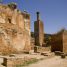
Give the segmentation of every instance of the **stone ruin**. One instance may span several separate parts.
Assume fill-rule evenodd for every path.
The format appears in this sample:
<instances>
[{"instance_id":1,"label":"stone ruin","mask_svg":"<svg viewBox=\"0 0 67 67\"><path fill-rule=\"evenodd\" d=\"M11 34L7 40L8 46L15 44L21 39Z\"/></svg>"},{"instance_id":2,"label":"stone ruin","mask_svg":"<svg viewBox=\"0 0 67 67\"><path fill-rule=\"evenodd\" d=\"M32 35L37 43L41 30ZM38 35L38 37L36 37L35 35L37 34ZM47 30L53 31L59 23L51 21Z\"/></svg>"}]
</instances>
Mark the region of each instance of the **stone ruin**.
<instances>
[{"instance_id":1,"label":"stone ruin","mask_svg":"<svg viewBox=\"0 0 67 67\"><path fill-rule=\"evenodd\" d=\"M45 46L45 41L44 43L45 38L44 33L44 28L43 23L40 19L39 16L39 12L37 12L37 19L34 23L34 35L33 39L31 36L30 25L30 14L29 14L25 11L21 12L21 11L17 9L17 4L15 3L11 3L7 5L1 4L0 5L0 53L3 54L18 53L25 52L29 52L31 50L31 46L34 51L35 51L39 50L38 51L40 50L40 52L42 48L43 51L47 50ZM67 48L66 46L67 42L66 43L67 35L67 31L62 32L64 33L59 33L52 35L51 40L51 44L50 42L51 46L51 51L57 51L59 50L63 52L67 52L66 48ZM50 50L49 48L48 50Z\"/></svg>"},{"instance_id":2,"label":"stone ruin","mask_svg":"<svg viewBox=\"0 0 67 67\"><path fill-rule=\"evenodd\" d=\"M17 9L17 5L15 3L11 3L7 5L1 4L0 5L0 53L3 54L18 53L26 51L29 51L30 49L30 16L27 12L23 11L25 12L21 12L21 11Z\"/></svg>"},{"instance_id":3,"label":"stone ruin","mask_svg":"<svg viewBox=\"0 0 67 67\"><path fill-rule=\"evenodd\" d=\"M67 53L67 30L63 29L57 33L52 35L51 40L51 50L52 52L59 51L65 53Z\"/></svg>"}]
</instances>

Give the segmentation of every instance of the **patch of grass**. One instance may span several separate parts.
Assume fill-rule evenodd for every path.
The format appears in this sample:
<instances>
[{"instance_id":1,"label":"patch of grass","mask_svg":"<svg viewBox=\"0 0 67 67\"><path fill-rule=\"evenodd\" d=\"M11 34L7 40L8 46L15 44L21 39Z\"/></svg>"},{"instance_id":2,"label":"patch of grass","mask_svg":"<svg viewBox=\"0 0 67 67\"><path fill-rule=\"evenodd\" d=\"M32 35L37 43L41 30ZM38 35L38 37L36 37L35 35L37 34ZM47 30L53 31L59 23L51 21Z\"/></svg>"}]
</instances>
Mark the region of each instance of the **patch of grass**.
<instances>
[{"instance_id":1,"label":"patch of grass","mask_svg":"<svg viewBox=\"0 0 67 67\"><path fill-rule=\"evenodd\" d=\"M25 63L21 65L16 65L16 67L21 67L28 66L30 64L34 63L38 61L38 59L32 59L28 61L23 62Z\"/></svg>"}]
</instances>

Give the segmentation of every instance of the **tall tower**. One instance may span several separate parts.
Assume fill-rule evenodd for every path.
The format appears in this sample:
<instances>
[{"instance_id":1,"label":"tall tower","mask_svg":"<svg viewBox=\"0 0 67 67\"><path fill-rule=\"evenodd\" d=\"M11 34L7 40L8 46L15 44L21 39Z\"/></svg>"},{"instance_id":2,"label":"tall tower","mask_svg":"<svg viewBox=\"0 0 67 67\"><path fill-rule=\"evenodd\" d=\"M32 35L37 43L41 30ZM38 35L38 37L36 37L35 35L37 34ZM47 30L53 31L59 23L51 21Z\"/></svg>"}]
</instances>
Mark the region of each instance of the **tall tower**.
<instances>
[{"instance_id":1,"label":"tall tower","mask_svg":"<svg viewBox=\"0 0 67 67\"><path fill-rule=\"evenodd\" d=\"M43 23L40 19L39 14L39 12L36 12L37 16L37 19L34 23L34 31L35 43L36 46L43 46L44 40L44 32Z\"/></svg>"}]
</instances>

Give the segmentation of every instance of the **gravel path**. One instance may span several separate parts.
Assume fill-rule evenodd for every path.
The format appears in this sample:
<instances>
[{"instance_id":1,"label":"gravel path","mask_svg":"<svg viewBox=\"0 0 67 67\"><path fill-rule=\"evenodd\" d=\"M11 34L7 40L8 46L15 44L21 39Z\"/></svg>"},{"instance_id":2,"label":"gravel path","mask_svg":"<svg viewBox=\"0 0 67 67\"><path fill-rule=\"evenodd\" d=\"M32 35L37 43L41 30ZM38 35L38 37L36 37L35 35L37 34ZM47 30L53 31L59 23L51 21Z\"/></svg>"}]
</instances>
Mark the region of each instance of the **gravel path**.
<instances>
[{"instance_id":1,"label":"gravel path","mask_svg":"<svg viewBox=\"0 0 67 67\"><path fill-rule=\"evenodd\" d=\"M59 56L55 56L55 57L49 59L45 59L34 64L28 65L30 66L24 66L27 67L67 67L67 58L63 59L62 60Z\"/></svg>"}]
</instances>

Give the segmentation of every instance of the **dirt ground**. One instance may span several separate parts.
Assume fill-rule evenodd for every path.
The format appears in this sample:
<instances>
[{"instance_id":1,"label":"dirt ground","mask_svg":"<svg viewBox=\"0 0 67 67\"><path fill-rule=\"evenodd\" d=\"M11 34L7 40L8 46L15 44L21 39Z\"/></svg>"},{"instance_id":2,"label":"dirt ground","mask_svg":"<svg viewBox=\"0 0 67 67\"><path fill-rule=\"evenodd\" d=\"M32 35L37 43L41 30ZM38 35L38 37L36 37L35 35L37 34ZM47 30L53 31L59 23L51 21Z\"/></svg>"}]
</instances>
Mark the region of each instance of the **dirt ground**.
<instances>
[{"instance_id":1,"label":"dirt ground","mask_svg":"<svg viewBox=\"0 0 67 67\"><path fill-rule=\"evenodd\" d=\"M45 59L34 64L32 64L28 66L25 67L67 67L67 58L63 59L62 60L60 56L56 56L48 59Z\"/></svg>"},{"instance_id":2,"label":"dirt ground","mask_svg":"<svg viewBox=\"0 0 67 67\"><path fill-rule=\"evenodd\" d=\"M44 59L32 64L31 64L27 66L23 66L26 67L67 67L67 56L65 59L61 59L61 57L59 56L55 56L51 57L48 58L46 56ZM39 55L25 55L21 54L23 55L18 55L18 57L27 56L34 58L32 57L34 57L38 59L41 58L43 58L43 56ZM0 57L0 67L6 67L2 65L3 60L4 59Z\"/></svg>"}]
</instances>

